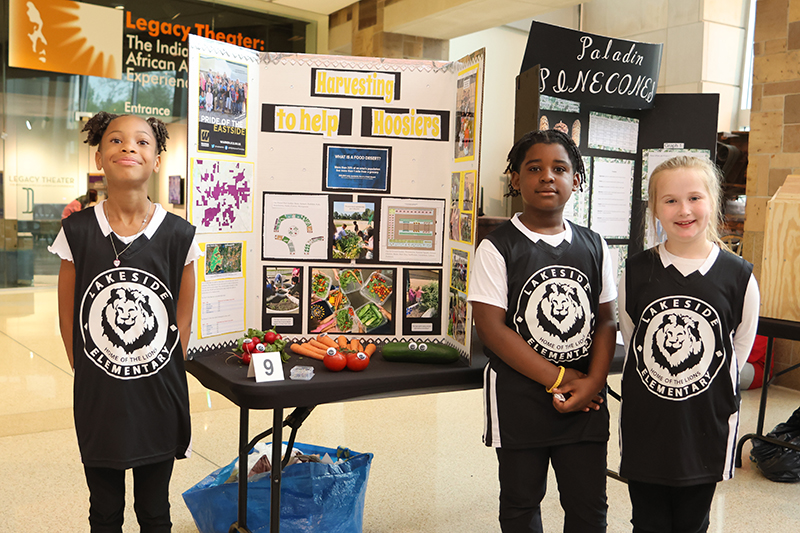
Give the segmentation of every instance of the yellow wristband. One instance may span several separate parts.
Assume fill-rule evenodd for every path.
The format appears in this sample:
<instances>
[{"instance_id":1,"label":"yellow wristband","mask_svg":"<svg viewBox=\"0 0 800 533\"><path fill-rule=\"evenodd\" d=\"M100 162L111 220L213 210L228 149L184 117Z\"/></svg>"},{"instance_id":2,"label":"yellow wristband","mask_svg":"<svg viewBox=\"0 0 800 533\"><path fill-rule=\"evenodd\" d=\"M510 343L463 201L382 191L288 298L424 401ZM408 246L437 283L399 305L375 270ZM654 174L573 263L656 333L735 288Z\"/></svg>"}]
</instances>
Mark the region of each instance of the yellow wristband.
<instances>
[{"instance_id":1,"label":"yellow wristband","mask_svg":"<svg viewBox=\"0 0 800 533\"><path fill-rule=\"evenodd\" d=\"M555 389L560 385L563 378L565 372L565 368L563 366L559 366L559 374L555 382L551 387L546 389L546 392L552 394L554 389Z\"/></svg>"}]
</instances>

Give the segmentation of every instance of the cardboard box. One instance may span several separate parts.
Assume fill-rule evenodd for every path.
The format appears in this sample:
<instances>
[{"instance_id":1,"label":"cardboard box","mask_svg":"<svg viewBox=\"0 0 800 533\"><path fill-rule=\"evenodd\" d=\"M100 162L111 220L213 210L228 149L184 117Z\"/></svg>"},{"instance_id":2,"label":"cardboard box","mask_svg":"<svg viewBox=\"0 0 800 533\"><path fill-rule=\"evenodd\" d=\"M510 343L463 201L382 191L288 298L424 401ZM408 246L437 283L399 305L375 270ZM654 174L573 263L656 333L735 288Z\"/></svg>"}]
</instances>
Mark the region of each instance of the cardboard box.
<instances>
[{"instance_id":1,"label":"cardboard box","mask_svg":"<svg viewBox=\"0 0 800 533\"><path fill-rule=\"evenodd\" d=\"M800 247L800 228L797 223L800 218L800 175L790 175L768 203L764 236L764 247L760 282L761 300L761 316L793 321L800 321Z\"/></svg>"}]
</instances>

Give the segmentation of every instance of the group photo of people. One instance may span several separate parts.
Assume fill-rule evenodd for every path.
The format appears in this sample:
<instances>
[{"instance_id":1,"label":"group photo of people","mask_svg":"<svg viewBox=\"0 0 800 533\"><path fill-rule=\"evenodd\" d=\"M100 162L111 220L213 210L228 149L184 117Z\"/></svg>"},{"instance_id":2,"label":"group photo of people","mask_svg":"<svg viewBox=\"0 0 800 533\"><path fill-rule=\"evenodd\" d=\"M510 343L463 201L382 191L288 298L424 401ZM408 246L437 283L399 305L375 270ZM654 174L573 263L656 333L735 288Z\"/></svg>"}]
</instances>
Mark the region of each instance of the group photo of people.
<instances>
[{"instance_id":1,"label":"group photo of people","mask_svg":"<svg viewBox=\"0 0 800 533\"><path fill-rule=\"evenodd\" d=\"M375 258L374 250L375 238L375 203L365 202L360 211L352 211L351 203L334 201L333 213L332 257L338 259L354 259L371 260Z\"/></svg>"},{"instance_id":2,"label":"group photo of people","mask_svg":"<svg viewBox=\"0 0 800 533\"><path fill-rule=\"evenodd\" d=\"M239 127L244 127L246 123L248 87L246 66L215 58L203 58L199 75L199 98L200 122L209 123L219 123Z\"/></svg>"}]
</instances>

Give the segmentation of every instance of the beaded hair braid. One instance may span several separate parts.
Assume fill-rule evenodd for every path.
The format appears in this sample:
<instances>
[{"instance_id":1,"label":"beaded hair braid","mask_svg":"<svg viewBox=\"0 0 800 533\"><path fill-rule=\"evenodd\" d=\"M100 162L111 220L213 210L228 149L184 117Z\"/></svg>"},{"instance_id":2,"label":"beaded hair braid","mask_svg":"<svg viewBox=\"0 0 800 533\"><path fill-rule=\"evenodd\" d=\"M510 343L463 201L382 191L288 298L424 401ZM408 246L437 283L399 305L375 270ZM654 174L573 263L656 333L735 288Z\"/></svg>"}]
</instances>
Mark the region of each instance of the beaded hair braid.
<instances>
[{"instance_id":1,"label":"beaded hair braid","mask_svg":"<svg viewBox=\"0 0 800 533\"><path fill-rule=\"evenodd\" d=\"M95 114L86 124L80 132L87 132L87 138L84 142L89 144L89 146L98 146L102 139L102 137L111 121L123 115L112 114L102 111ZM145 120L151 126L157 145L157 153L159 154L166 149L166 141L169 137L165 124L157 118L151 117Z\"/></svg>"},{"instance_id":2,"label":"beaded hair braid","mask_svg":"<svg viewBox=\"0 0 800 533\"><path fill-rule=\"evenodd\" d=\"M505 170L506 175L519 171L528 150L531 146L541 143L546 144L559 144L563 146L568 154L574 170L579 176L579 188L582 192L586 179L585 170L581 154L571 137L558 130L536 130L527 133L514 144L507 157L508 164ZM521 192L513 187L509 181L508 191L504 196L518 196Z\"/></svg>"}]
</instances>

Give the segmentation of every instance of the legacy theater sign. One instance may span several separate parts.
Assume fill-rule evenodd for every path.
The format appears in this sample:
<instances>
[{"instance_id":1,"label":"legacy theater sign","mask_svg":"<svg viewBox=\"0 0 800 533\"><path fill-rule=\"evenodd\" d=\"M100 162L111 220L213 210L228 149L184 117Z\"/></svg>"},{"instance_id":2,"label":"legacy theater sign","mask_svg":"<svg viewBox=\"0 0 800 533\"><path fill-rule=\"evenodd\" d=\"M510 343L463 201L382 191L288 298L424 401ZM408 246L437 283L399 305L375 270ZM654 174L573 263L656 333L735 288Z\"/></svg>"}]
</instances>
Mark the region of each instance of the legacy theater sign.
<instances>
[{"instance_id":1,"label":"legacy theater sign","mask_svg":"<svg viewBox=\"0 0 800 533\"><path fill-rule=\"evenodd\" d=\"M642 109L652 107L658 81L658 75L662 51L662 44L651 44L610 38L541 23L532 22L521 71L525 72L536 65L540 65L540 90L542 94L568 100L572 98L588 104L630 109Z\"/></svg>"},{"instance_id":2,"label":"legacy theater sign","mask_svg":"<svg viewBox=\"0 0 800 533\"><path fill-rule=\"evenodd\" d=\"M246 36L240 32L234 33L228 33L220 31L214 31L209 24L198 23L188 26L150 19L140 18L134 19L131 12L126 12L125 19L125 30L136 30L147 33L150 37L157 38L161 36L179 38L181 42L185 43L192 32L203 37L261 51L265 51L265 40ZM188 50L182 56L188 57Z\"/></svg>"},{"instance_id":3,"label":"legacy theater sign","mask_svg":"<svg viewBox=\"0 0 800 533\"><path fill-rule=\"evenodd\" d=\"M185 24L154 19L129 11L122 11L112 8L68 0L9 0L9 65L14 67L72 74L121 79L146 85L161 85L186 88L185 74L188 70L188 35L193 34L259 51L267 49L265 39L237 32L215 31L210 20ZM264 27L257 24L252 26L254 32L264 32Z\"/></svg>"}]
</instances>

